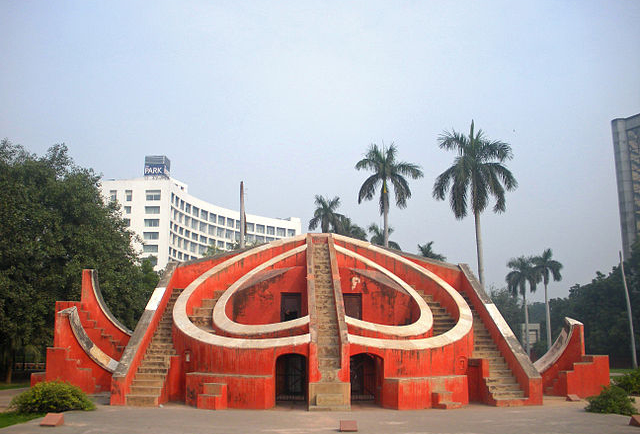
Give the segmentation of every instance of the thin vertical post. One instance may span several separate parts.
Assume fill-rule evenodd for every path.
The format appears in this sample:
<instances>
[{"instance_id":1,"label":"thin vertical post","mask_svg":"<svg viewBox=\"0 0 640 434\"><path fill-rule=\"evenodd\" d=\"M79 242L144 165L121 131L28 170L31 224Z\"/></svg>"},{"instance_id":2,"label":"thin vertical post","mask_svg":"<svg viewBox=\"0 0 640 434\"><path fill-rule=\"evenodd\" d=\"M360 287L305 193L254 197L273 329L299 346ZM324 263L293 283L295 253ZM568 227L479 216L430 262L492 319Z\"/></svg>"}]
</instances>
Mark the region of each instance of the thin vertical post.
<instances>
[{"instance_id":1,"label":"thin vertical post","mask_svg":"<svg viewBox=\"0 0 640 434\"><path fill-rule=\"evenodd\" d=\"M245 230L246 222L244 198L244 188L243 181L241 181L240 186L240 241L239 241L241 249L245 247Z\"/></svg>"},{"instance_id":2,"label":"thin vertical post","mask_svg":"<svg viewBox=\"0 0 640 434\"><path fill-rule=\"evenodd\" d=\"M632 320L632 315L629 294L624 270L624 266L622 258L622 254L623 253L619 252L620 260L620 265L625 293L627 311L629 324L631 341L632 363L632 367L636 370L638 367L636 354L635 339L634 330Z\"/></svg>"}]
</instances>

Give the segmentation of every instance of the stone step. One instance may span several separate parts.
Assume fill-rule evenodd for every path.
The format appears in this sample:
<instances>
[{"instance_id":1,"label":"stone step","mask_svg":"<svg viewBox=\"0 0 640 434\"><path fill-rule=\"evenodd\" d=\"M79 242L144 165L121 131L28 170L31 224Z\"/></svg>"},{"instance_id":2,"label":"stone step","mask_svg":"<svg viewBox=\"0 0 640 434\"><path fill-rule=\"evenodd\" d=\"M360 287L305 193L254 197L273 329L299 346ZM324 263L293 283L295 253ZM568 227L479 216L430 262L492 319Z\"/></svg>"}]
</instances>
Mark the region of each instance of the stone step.
<instances>
[{"instance_id":1,"label":"stone step","mask_svg":"<svg viewBox=\"0 0 640 434\"><path fill-rule=\"evenodd\" d=\"M168 373L168 368L147 367L141 366L138 369L137 374L142 373L146 373L161 374L166 375L167 371Z\"/></svg>"},{"instance_id":2,"label":"stone step","mask_svg":"<svg viewBox=\"0 0 640 434\"><path fill-rule=\"evenodd\" d=\"M142 381L160 381L164 382L165 376L163 373L146 373L137 372L133 381L141 380Z\"/></svg>"},{"instance_id":3,"label":"stone step","mask_svg":"<svg viewBox=\"0 0 640 434\"><path fill-rule=\"evenodd\" d=\"M162 390L162 386L148 386L132 385L130 388L130 394L127 396L138 395L150 395L160 396Z\"/></svg>"},{"instance_id":4,"label":"stone step","mask_svg":"<svg viewBox=\"0 0 640 434\"><path fill-rule=\"evenodd\" d=\"M505 399L524 398L524 392L522 391L510 391L508 392L497 392L492 394L493 398L496 399Z\"/></svg>"},{"instance_id":5,"label":"stone step","mask_svg":"<svg viewBox=\"0 0 640 434\"><path fill-rule=\"evenodd\" d=\"M342 394L334 394L327 393L323 394L316 394L316 406L321 407L328 407L339 406L344 405L344 398Z\"/></svg>"},{"instance_id":6,"label":"stone step","mask_svg":"<svg viewBox=\"0 0 640 434\"><path fill-rule=\"evenodd\" d=\"M162 387L164 382L163 379L148 379L150 380L143 379L139 379L140 374L139 373L136 377L132 382L131 388L132 387L136 386L137 387Z\"/></svg>"},{"instance_id":7,"label":"stone step","mask_svg":"<svg viewBox=\"0 0 640 434\"><path fill-rule=\"evenodd\" d=\"M214 308L218 298L215 298L211 299L202 299L201 302L201 308L208 308L212 309Z\"/></svg>"},{"instance_id":8,"label":"stone step","mask_svg":"<svg viewBox=\"0 0 640 434\"><path fill-rule=\"evenodd\" d=\"M126 403L128 406L151 407L158 406L158 400L159 396L155 395L127 395L126 399Z\"/></svg>"}]
</instances>

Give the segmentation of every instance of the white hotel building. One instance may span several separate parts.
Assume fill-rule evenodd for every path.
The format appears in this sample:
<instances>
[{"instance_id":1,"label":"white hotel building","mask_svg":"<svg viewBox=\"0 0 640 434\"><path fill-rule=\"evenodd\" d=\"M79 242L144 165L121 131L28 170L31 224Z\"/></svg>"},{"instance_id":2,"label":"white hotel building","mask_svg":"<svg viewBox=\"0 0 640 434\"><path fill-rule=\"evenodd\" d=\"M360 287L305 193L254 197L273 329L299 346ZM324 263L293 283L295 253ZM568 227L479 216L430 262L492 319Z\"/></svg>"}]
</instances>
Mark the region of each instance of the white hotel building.
<instances>
[{"instance_id":1,"label":"white hotel building","mask_svg":"<svg viewBox=\"0 0 640 434\"><path fill-rule=\"evenodd\" d=\"M170 163L166 156L146 156L145 161L145 176L141 178L118 180L102 180L101 185L103 195L109 200L118 201L122 208L123 217L133 232L141 239L135 243L134 247L142 252L142 257L154 256L158 259L155 269L163 269L169 261L186 261L202 257L210 245L214 244L219 250L232 250L240 240L240 211L220 207L190 195L187 185L169 176ZM283 219L246 214L246 235L245 240L247 244L259 244L297 235L301 233L301 219L294 217Z\"/></svg>"}]
</instances>

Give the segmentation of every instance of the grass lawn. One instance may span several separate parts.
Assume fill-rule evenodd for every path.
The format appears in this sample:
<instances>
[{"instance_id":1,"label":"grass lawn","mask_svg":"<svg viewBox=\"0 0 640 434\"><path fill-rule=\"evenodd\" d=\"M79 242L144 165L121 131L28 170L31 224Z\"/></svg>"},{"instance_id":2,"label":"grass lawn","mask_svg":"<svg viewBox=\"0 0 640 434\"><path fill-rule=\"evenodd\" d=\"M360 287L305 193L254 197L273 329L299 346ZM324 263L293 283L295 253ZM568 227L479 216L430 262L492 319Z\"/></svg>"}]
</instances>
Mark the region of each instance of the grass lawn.
<instances>
[{"instance_id":1,"label":"grass lawn","mask_svg":"<svg viewBox=\"0 0 640 434\"><path fill-rule=\"evenodd\" d=\"M23 388L30 387L30 382L26 381L22 381L24 382L14 382L9 384L2 382L0 382L0 390L12 389L19 388Z\"/></svg>"},{"instance_id":2,"label":"grass lawn","mask_svg":"<svg viewBox=\"0 0 640 434\"><path fill-rule=\"evenodd\" d=\"M0 429L8 426L26 422L30 420L44 416L44 414L21 414L13 412L4 412L0 414Z\"/></svg>"},{"instance_id":3,"label":"grass lawn","mask_svg":"<svg viewBox=\"0 0 640 434\"><path fill-rule=\"evenodd\" d=\"M634 371L634 369L630 368L612 368L611 370L610 368L610 373L626 374Z\"/></svg>"}]
</instances>

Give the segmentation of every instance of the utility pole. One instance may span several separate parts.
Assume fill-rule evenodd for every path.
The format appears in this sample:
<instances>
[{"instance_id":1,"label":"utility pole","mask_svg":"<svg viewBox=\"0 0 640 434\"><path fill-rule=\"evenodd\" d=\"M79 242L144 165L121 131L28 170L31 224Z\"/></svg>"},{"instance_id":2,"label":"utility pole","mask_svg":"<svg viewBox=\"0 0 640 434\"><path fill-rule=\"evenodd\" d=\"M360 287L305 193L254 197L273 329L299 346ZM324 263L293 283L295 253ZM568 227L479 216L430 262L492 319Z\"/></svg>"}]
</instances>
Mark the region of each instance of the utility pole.
<instances>
[{"instance_id":1,"label":"utility pole","mask_svg":"<svg viewBox=\"0 0 640 434\"><path fill-rule=\"evenodd\" d=\"M624 270L624 266L622 258L622 254L623 253L619 252L620 260L620 265L622 276L625 293L628 318L630 331L631 341L632 363L632 367L636 370L638 367L636 353L635 341L634 330L632 320L632 315L629 294Z\"/></svg>"},{"instance_id":2,"label":"utility pole","mask_svg":"<svg viewBox=\"0 0 640 434\"><path fill-rule=\"evenodd\" d=\"M243 249L245 246L245 229L246 223L244 197L244 188L243 181L241 181L240 186L240 241L239 239L240 249Z\"/></svg>"}]
</instances>

